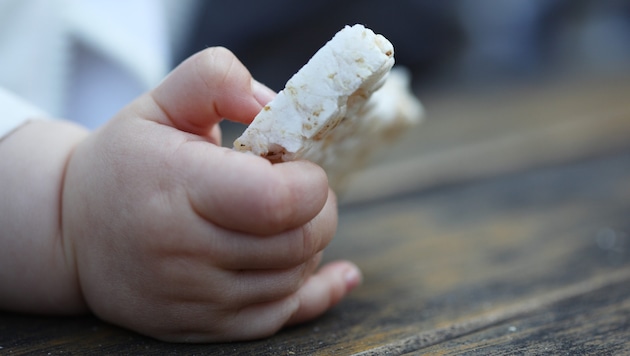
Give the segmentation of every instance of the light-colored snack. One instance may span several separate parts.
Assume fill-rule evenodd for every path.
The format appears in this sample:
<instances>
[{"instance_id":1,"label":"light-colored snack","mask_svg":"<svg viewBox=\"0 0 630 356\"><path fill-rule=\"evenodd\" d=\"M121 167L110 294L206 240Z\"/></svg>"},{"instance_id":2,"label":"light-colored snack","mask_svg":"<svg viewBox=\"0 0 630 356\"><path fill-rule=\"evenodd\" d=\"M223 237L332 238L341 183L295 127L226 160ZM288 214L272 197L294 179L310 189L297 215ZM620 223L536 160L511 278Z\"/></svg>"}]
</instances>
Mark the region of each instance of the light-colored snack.
<instances>
[{"instance_id":1,"label":"light-colored snack","mask_svg":"<svg viewBox=\"0 0 630 356\"><path fill-rule=\"evenodd\" d=\"M337 193L342 192L349 176L364 167L375 152L395 143L397 139L411 127L421 122L424 115L424 109L421 103L413 94L410 88L411 77L409 71L403 67L396 66L392 69L383 86L372 94L369 99L354 116L350 116L345 119L322 140L315 142L300 158L315 162L325 169L328 174L330 184Z\"/></svg>"},{"instance_id":2,"label":"light-colored snack","mask_svg":"<svg viewBox=\"0 0 630 356\"><path fill-rule=\"evenodd\" d=\"M266 157L273 162L301 159L310 160L322 166L328 174L332 188L339 187L348 173L357 169L365 162L365 158L384 138L418 121L422 115L422 105L410 94L408 73L401 72L391 76L380 95L371 95L383 85L394 63L393 46L386 38L373 32L361 25L347 26L340 31L313 56L287 83L284 90L280 91L274 100L264 107L245 131L234 143L234 149Z\"/></svg>"}]
</instances>

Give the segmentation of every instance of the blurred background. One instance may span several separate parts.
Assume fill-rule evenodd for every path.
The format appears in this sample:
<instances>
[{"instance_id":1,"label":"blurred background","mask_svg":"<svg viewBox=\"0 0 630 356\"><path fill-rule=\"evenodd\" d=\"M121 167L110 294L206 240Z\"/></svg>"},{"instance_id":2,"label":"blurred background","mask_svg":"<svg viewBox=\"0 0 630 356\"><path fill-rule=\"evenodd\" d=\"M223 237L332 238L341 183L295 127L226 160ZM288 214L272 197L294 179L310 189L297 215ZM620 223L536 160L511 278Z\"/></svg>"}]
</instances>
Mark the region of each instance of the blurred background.
<instances>
[{"instance_id":1,"label":"blurred background","mask_svg":"<svg viewBox=\"0 0 630 356\"><path fill-rule=\"evenodd\" d=\"M323 45L344 26L360 23L385 36L394 44L396 62L412 70L414 90L421 95L457 88L501 87L558 77L613 75L627 72L630 67L630 2L622 0L398 0L325 0L296 2L291 0L246 0L230 1L208 0L138 0L122 2L103 0L0 0L0 86L53 115L81 122L91 128L98 127L132 99L156 85L170 69L195 52L211 46L224 46L232 50L250 70L255 78L277 91Z\"/></svg>"},{"instance_id":2,"label":"blurred background","mask_svg":"<svg viewBox=\"0 0 630 356\"><path fill-rule=\"evenodd\" d=\"M625 108L630 87L630 1L618 0L320 0L316 1L256 0L221 1L217 0L140 0L115 2L107 0L0 0L0 87L53 116L70 119L92 128L98 128L130 101L159 83L170 69L194 53L211 46L223 46L232 50L257 79L277 91L337 32L345 26L360 23L389 39L394 45L396 63L410 69L413 89L426 108L427 118L421 128L408 134L413 141L391 155L447 151L457 144L466 152L482 143L525 140L533 147L541 147L534 139L548 134L550 128L558 132L568 132L556 126L565 123L571 130L590 134L572 134L574 139L563 146L546 146L546 152L593 152L588 142L611 142L611 135L626 130L627 118L619 113ZM228 146L243 127L224 121L224 145ZM620 118L604 132L602 118ZM598 125L601 135L596 138L590 125ZM560 143L563 136L544 143ZM513 153L524 151L512 144ZM629 142L626 137L617 137L618 142ZM487 155L480 153L482 162ZM3 101L0 109L8 107Z\"/></svg>"},{"instance_id":3,"label":"blurred background","mask_svg":"<svg viewBox=\"0 0 630 356\"><path fill-rule=\"evenodd\" d=\"M588 136L575 135L565 143L559 135L541 140L547 145L533 142L548 133L547 127L566 122L568 127L553 127L558 132L592 132L592 125L606 126L611 131L623 131L625 123L574 123L564 119L592 113L594 120L607 108L625 101L628 86L608 89L595 99L591 88L575 94L575 87L601 85L592 81L586 84L574 78L628 78L630 74L630 1L614 0L456 0L444 1L422 0L324 0L305 2L288 0L242 1L206 1L198 3L188 27L190 41L182 47L176 62L208 46L222 45L233 51L249 69L255 78L277 91L282 89L286 81L327 41L346 24L361 23L389 39L394 44L396 63L411 69L413 90L427 108L427 118L418 131L407 134L409 141L390 149L389 157L406 158L437 153L433 160L444 164L419 163L416 171L432 173L409 172L417 182L421 175L428 175L426 186L466 176L477 176L524 167L582 157L609 149L600 148L605 141L616 147L627 141L626 136L613 139L607 134ZM469 157L482 142L504 154L494 159L496 166L481 168L489 155L483 150ZM241 125L223 122L224 144L228 146L244 130ZM566 83L564 87L543 91L547 83ZM514 92L513 88L535 86L526 93ZM497 139L509 142L502 146L494 146ZM375 191L375 187L366 182L366 191ZM528 157L516 158L523 151L530 152ZM452 171L453 166L468 167L456 172ZM609 104L606 98L614 96L616 101ZM598 141L595 147L587 140Z\"/></svg>"},{"instance_id":4,"label":"blurred background","mask_svg":"<svg viewBox=\"0 0 630 356\"><path fill-rule=\"evenodd\" d=\"M470 85L497 85L540 77L585 72L613 72L630 69L630 1L614 0L455 0L447 1L413 0L382 1L376 0L326 0L299 2L289 0L241 1L206 1L199 3L190 29L191 41L180 53L178 60L208 46L219 45L228 47L243 61L257 79L276 90L281 90L284 84L312 55L321 46L346 24L360 23L384 35L394 44L396 63L409 67L413 74L416 89Z\"/></svg>"}]
</instances>

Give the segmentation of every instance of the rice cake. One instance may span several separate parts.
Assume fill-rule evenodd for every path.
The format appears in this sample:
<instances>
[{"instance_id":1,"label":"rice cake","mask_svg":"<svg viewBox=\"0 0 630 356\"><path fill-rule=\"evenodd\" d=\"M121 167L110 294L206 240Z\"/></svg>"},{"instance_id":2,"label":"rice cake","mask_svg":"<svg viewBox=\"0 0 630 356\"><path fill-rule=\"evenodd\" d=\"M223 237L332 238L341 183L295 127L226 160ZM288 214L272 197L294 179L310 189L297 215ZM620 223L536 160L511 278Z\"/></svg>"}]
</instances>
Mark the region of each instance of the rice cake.
<instances>
[{"instance_id":1,"label":"rice cake","mask_svg":"<svg viewBox=\"0 0 630 356\"><path fill-rule=\"evenodd\" d=\"M322 166L328 174L333 188L344 180L346 175L360 166L363 159L382 137L391 136L392 132L419 121L422 114L422 107L408 89L408 74L401 71L390 79L382 95L371 95L384 84L394 63L394 48L388 40L361 25L345 27L320 49L286 84L285 88L269 103L265 106L241 136L234 143L234 148L239 151L248 152L265 157L273 162L307 159Z\"/></svg>"}]
</instances>

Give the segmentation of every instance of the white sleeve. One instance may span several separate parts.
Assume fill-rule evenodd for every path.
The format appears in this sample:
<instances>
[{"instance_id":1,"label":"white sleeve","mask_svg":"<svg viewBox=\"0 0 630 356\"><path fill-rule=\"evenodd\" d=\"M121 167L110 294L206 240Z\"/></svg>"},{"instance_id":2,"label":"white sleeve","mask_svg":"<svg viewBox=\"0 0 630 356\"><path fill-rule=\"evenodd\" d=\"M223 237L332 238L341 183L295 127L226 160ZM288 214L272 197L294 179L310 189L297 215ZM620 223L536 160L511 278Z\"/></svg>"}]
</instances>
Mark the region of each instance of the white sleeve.
<instances>
[{"instance_id":1,"label":"white sleeve","mask_svg":"<svg viewBox=\"0 0 630 356\"><path fill-rule=\"evenodd\" d=\"M43 111L25 101L14 94L1 87L0 88L0 139L30 119L38 118L39 119L46 118L47 114Z\"/></svg>"}]
</instances>

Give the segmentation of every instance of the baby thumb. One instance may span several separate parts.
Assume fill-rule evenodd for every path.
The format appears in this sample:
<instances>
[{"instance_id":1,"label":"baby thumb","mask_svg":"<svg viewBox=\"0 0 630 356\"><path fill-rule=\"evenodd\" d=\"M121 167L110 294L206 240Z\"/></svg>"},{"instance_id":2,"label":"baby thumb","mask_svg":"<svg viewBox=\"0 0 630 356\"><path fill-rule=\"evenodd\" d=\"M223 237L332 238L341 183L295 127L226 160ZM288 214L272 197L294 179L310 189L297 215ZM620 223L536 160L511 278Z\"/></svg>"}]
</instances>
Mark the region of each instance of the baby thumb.
<instances>
[{"instance_id":1,"label":"baby thumb","mask_svg":"<svg viewBox=\"0 0 630 356\"><path fill-rule=\"evenodd\" d=\"M171 72L159 86L149 93L149 97L154 101L157 107L163 114L155 116L155 120L187 132L200 135L207 135L217 123L224 118L234 121L245 123L249 123L268 101L276 94L268 88L254 80L249 72L233 53L222 47L212 47L197 53L186 60Z\"/></svg>"}]
</instances>

